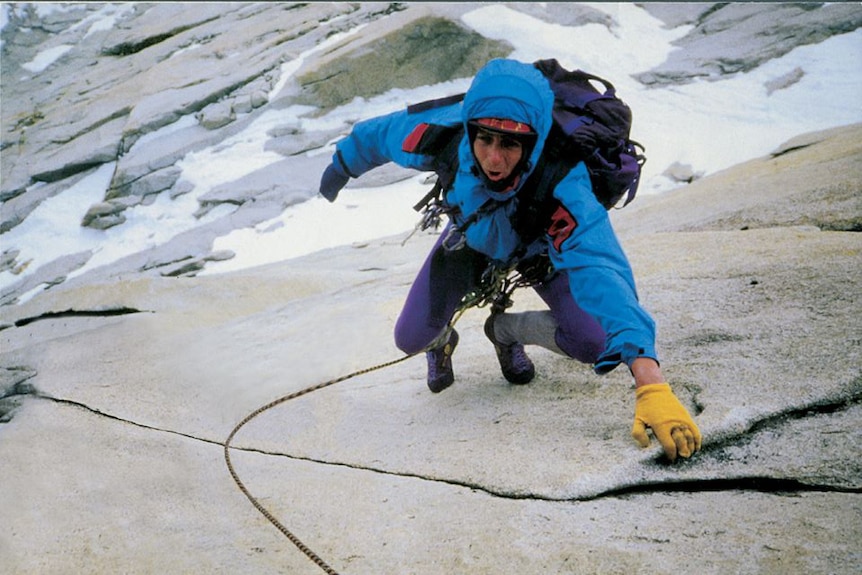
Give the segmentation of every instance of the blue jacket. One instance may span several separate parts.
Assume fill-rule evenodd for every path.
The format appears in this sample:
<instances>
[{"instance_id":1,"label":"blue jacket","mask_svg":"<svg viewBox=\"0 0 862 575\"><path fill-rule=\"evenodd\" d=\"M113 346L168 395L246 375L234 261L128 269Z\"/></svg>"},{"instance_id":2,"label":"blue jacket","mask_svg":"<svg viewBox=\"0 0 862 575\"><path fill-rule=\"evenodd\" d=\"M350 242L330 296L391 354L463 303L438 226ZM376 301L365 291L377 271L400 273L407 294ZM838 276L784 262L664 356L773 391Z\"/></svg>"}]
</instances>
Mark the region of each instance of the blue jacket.
<instances>
[{"instance_id":1,"label":"blue jacket","mask_svg":"<svg viewBox=\"0 0 862 575\"><path fill-rule=\"evenodd\" d=\"M337 143L333 162L353 178L390 161L420 171L433 171L434 157L412 152L405 144L425 124L456 126L463 123L465 134L458 147L459 166L453 185L445 198L447 204L460 209L454 217L456 225L471 216L491 198L499 201L515 198L488 212L482 211L477 220L467 227L465 234L468 246L498 262L509 262L522 241L509 223L515 211L518 191L537 164L552 124L553 94L545 77L533 65L499 58L490 62L478 72L462 102L411 113L405 110L359 122L348 136ZM606 348L594 367L597 373L606 373L622 362L629 365L637 356L656 358L654 321L639 304L631 267L612 229L607 212L594 196L586 166L580 162L557 184L553 193L565 209L555 214L544 245L555 269L567 273L572 294L579 306L598 320L607 335ZM467 136L468 120L483 117L500 117L528 123L537 132L538 138L519 183L506 192L494 192L484 185Z\"/></svg>"}]
</instances>

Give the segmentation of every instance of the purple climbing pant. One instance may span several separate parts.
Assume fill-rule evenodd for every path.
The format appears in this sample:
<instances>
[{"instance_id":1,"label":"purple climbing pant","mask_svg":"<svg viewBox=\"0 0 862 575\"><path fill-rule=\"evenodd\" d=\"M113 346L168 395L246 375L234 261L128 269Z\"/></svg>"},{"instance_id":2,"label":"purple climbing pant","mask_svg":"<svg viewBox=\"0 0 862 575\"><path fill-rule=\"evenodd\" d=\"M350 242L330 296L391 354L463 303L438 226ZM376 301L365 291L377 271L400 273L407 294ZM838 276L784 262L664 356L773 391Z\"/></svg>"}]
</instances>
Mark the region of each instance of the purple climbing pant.
<instances>
[{"instance_id":1,"label":"purple climbing pant","mask_svg":"<svg viewBox=\"0 0 862 575\"><path fill-rule=\"evenodd\" d=\"M431 251L414 281L395 327L395 343L400 350L408 354L416 353L424 349L440 335L456 311L464 295L479 284L482 275L488 264L488 258L468 247L452 251L444 249L441 245L446 235L445 230ZM559 348L570 357L584 363L594 363L605 348L605 333L597 321L578 306L571 294L567 274L557 272L546 282L533 286L536 292L548 306L558 326L554 337Z\"/></svg>"}]
</instances>

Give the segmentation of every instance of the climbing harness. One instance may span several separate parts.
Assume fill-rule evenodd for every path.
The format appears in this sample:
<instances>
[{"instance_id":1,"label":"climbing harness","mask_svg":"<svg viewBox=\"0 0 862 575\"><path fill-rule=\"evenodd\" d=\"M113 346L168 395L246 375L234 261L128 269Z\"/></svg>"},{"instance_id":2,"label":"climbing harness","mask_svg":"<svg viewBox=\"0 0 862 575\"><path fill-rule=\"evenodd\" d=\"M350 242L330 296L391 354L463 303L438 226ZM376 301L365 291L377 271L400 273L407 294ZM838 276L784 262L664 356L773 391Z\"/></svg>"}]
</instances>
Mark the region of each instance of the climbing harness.
<instances>
[{"instance_id":1,"label":"climbing harness","mask_svg":"<svg viewBox=\"0 0 862 575\"><path fill-rule=\"evenodd\" d=\"M485 270L477 287L462 298L460 310L465 310L471 307L483 308L490 305L493 313L499 313L512 306L512 296L516 289L527 287L531 287L543 282L547 278L547 274L541 277L532 275L525 270L519 269L520 262L515 262L505 266L492 263Z\"/></svg>"},{"instance_id":2,"label":"climbing harness","mask_svg":"<svg viewBox=\"0 0 862 575\"><path fill-rule=\"evenodd\" d=\"M229 473L238 487L256 509L292 543L313 562L329 575L338 575L338 573L288 529L251 493L242 481L234 468L230 455L231 443L241 428L258 416L272 408L292 400L347 380L398 364L429 350L434 346L438 338L424 349L397 359L359 370L322 383L316 384L273 400L250 413L233 428L224 443L224 457ZM536 281L523 275L514 264L504 268L492 264L483 273L479 286L462 298L458 308L444 331L443 337L447 338L456 323L469 308L491 306L492 313L499 313L512 305L511 295L517 288L535 285Z\"/></svg>"}]
</instances>

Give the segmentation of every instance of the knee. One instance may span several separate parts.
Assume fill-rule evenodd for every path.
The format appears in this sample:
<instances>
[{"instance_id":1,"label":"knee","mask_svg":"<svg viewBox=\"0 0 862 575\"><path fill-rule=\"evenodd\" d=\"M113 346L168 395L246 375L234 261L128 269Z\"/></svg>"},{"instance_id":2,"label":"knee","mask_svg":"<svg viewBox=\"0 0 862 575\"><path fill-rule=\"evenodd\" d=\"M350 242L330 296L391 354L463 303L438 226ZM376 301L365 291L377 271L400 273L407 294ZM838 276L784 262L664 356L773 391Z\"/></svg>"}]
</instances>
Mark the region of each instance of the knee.
<instances>
[{"instance_id":1,"label":"knee","mask_svg":"<svg viewBox=\"0 0 862 575\"><path fill-rule=\"evenodd\" d=\"M394 339L396 347L406 354L411 355L420 352L431 344L435 338L439 336L440 330L434 329L417 329L414 325L406 324L401 322L396 325L394 332Z\"/></svg>"},{"instance_id":2,"label":"knee","mask_svg":"<svg viewBox=\"0 0 862 575\"><path fill-rule=\"evenodd\" d=\"M580 362L588 364L595 363L604 350L605 346L604 337L584 337L582 333L579 337L570 337L558 330L555 338L558 346L567 356Z\"/></svg>"},{"instance_id":3,"label":"knee","mask_svg":"<svg viewBox=\"0 0 862 575\"><path fill-rule=\"evenodd\" d=\"M397 348L406 354L413 354L419 351L423 348L418 338L412 333L407 330L396 328L394 334L394 340Z\"/></svg>"}]
</instances>

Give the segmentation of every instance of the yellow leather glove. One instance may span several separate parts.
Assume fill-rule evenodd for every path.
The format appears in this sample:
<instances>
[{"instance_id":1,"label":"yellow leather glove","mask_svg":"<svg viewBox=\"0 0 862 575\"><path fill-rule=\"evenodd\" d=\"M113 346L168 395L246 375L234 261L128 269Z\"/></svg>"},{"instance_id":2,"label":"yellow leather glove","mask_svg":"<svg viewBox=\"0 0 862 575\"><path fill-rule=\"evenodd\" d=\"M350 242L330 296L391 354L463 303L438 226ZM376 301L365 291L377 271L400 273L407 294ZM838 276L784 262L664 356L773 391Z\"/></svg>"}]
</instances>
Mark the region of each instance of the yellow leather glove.
<instances>
[{"instance_id":1,"label":"yellow leather glove","mask_svg":"<svg viewBox=\"0 0 862 575\"><path fill-rule=\"evenodd\" d=\"M687 458L701 448L701 433L688 412L673 393L668 383L642 385L636 391L636 400L634 424L632 430L632 437L644 448L650 446L650 440L647 434L646 427L652 428L653 433L662 446L667 456L673 462L678 455Z\"/></svg>"}]
</instances>

